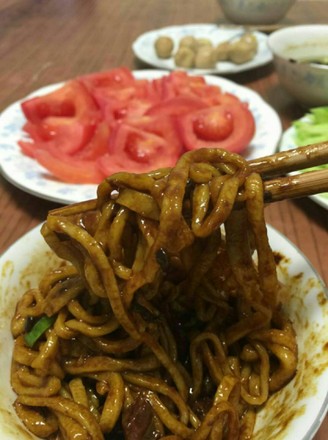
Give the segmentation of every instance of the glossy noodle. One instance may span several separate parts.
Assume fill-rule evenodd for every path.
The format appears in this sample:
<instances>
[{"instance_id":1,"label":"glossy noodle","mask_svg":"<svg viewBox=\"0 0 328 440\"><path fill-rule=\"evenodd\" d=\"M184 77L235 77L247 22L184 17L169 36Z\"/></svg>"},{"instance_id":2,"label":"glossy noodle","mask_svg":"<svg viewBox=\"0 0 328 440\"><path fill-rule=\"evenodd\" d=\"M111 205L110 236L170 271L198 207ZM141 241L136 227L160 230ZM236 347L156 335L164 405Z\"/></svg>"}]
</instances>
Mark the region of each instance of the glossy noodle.
<instances>
[{"instance_id":1,"label":"glossy noodle","mask_svg":"<svg viewBox=\"0 0 328 440\"><path fill-rule=\"evenodd\" d=\"M65 261L42 279L38 287L26 292L18 304L12 323L12 332L15 339L12 367L12 386L17 395L15 411L30 432L41 438L58 439L198 440L251 439L257 412L270 397L293 378L297 364L297 347L293 327L283 313L284 287L278 282L274 256L268 242L264 214L262 179L259 174L252 173L243 157L221 150L205 149L184 154L175 167L138 175L121 172L110 177L99 185L97 200L52 210L42 228L43 237L55 253ZM46 327L32 344L27 344L29 334L46 321Z\"/></svg>"}]
</instances>

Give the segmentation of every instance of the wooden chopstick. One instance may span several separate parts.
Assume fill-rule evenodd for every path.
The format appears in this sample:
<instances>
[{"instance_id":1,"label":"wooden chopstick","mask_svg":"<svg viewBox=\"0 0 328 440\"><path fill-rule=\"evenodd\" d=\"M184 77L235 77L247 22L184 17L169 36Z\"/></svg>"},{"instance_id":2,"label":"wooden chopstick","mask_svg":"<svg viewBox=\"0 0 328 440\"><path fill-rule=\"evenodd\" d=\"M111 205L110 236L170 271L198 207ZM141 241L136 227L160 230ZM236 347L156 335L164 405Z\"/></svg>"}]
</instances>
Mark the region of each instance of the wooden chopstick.
<instances>
[{"instance_id":1,"label":"wooden chopstick","mask_svg":"<svg viewBox=\"0 0 328 440\"><path fill-rule=\"evenodd\" d=\"M264 202L269 203L279 201L286 199L305 197L325 192L328 192L328 169L321 170L302 173L297 175L281 177L264 181Z\"/></svg>"},{"instance_id":2,"label":"wooden chopstick","mask_svg":"<svg viewBox=\"0 0 328 440\"><path fill-rule=\"evenodd\" d=\"M260 173L264 181L264 202L269 203L286 199L305 197L325 192L328 192L328 168L323 170L305 172L301 174L284 176L287 173L298 171L324 164L328 164L328 142L313 144L281 152L268 156L249 161L250 168L254 171Z\"/></svg>"},{"instance_id":3,"label":"wooden chopstick","mask_svg":"<svg viewBox=\"0 0 328 440\"><path fill-rule=\"evenodd\" d=\"M268 156L249 161L249 164L254 171L260 173L264 179L271 176L276 176L324 164L328 164L328 139L327 142L313 144L281 152Z\"/></svg>"},{"instance_id":4,"label":"wooden chopstick","mask_svg":"<svg viewBox=\"0 0 328 440\"><path fill-rule=\"evenodd\" d=\"M304 197L324 192L328 192L328 169L303 173L291 176L280 176L283 174L328 163L328 141L277 153L272 155L248 161L252 171L260 173L264 181L264 202L269 203L286 199ZM50 214L57 214L72 215L78 213L95 209L96 207L96 198L88 201L73 204L65 207L52 210ZM238 207L243 198L241 195L241 199L235 203ZM275 175L280 177L271 178Z\"/></svg>"}]
</instances>

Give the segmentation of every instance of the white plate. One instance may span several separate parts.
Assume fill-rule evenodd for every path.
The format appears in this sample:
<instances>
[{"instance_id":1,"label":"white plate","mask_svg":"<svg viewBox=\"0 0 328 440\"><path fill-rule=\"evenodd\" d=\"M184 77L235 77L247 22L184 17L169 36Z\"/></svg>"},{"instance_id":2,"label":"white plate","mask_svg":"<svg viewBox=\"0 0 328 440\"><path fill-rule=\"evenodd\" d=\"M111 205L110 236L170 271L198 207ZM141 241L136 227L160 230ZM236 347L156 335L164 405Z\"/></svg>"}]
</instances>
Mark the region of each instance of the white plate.
<instances>
[{"instance_id":1,"label":"white plate","mask_svg":"<svg viewBox=\"0 0 328 440\"><path fill-rule=\"evenodd\" d=\"M328 324L328 307L327 294L319 278L305 257L283 236L272 228L268 227L269 238L272 246L282 259L279 268L279 277L288 287L285 309L292 321L296 331L299 350L299 363L296 376L284 389L274 395L259 413L253 440L310 440L318 429L324 417L328 404L327 394L328 390L328 355L327 346ZM15 243L0 259L0 363L2 371L0 385L0 438L8 440L30 440L34 438L26 434L12 407L15 395L10 386L10 367L13 345L10 329L10 323L17 301L28 287L37 286L39 278L51 267L55 267L58 262L45 243L40 233L39 225Z\"/></svg>"},{"instance_id":2,"label":"white plate","mask_svg":"<svg viewBox=\"0 0 328 440\"><path fill-rule=\"evenodd\" d=\"M97 185L89 184L70 184L59 181L52 177L49 172L34 160L22 154L17 142L26 136L22 130L25 120L20 103L28 97L16 102L7 108L0 116L0 168L5 178L19 188L41 198L65 204L69 204L95 198ZM276 112L255 92L226 79L212 76L206 76L206 82L219 86L225 91L235 94L242 100L248 103L256 122L256 130L255 135L248 149L245 153L245 158L250 159L275 153L282 131L281 122ZM134 71L135 78L150 80L168 74L167 71L148 70ZM56 84L39 89L27 97L36 96L45 94L58 88L61 84Z\"/></svg>"},{"instance_id":3,"label":"white plate","mask_svg":"<svg viewBox=\"0 0 328 440\"><path fill-rule=\"evenodd\" d=\"M174 62L173 58L166 59L162 59L157 56L154 47L155 40L161 36L167 36L171 37L174 43L174 51L177 47L182 37L193 35L196 38L206 38L212 41L214 45L232 39L241 35L246 31L242 28L228 29L214 25L202 24L191 24L193 25L173 26L167 27L145 33L138 37L133 43L132 48L135 55L144 62L160 69L164 69L173 70L177 68ZM273 58L272 54L267 44L267 34L255 31L251 32L256 36L258 43L258 51L254 58L250 61L240 65L230 62L218 62L214 68L208 69L188 69L189 72L193 72L199 74L207 74L214 73L222 75L236 73L252 69L271 62Z\"/></svg>"},{"instance_id":4,"label":"white plate","mask_svg":"<svg viewBox=\"0 0 328 440\"><path fill-rule=\"evenodd\" d=\"M286 130L283 134L279 145L279 150L281 151L285 151L296 148L298 146L295 141L295 136L296 134L295 127L292 126ZM328 193L323 193L321 194L317 194L309 197L315 202L326 209L328 209Z\"/></svg>"}]
</instances>

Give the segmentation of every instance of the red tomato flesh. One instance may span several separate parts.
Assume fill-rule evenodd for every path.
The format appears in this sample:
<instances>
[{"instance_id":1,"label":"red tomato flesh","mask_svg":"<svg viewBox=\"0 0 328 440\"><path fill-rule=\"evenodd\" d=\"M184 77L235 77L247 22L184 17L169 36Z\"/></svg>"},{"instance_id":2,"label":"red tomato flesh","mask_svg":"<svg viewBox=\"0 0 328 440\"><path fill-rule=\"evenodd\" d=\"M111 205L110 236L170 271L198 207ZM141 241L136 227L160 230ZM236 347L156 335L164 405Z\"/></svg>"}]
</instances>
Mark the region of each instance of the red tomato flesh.
<instances>
[{"instance_id":1,"label":"red tomato flesh","mask_svg":"<svg viewBox=\"0 0 328 440\"><path fill-rule=\"evenodd\" d=\"M185 148L188 150L203 148L219 148L238 153L242 152L250 142L255 132L255 124L253 116L246 105L242 104L222 104L222 105L211 107L207 109L189 113L181 117L178 121L180 132Z\"/></svg>"},{"instance_id":2,"label":"red tomato flesh","mask_svg":"<svg viewBox=\"0 0 328 440\"><path fill-rule=\"evenodd\" d=\"M83 183L90 183L99 184L105 177L95 161L87 160L80 160L73 158L70 156L59 153L54 149L50 151L43 149L36 149L35 156L36 160L57 178L62 181L74 184Z\"/></svg>"},{"instance_id":3,"label":"red tomato flesh","mask_svg":"<svg viewBox=\"0 0 328 440\"><path fill-rule=\"evenodd\" d=\"M212 108L206 112L200 112L201 114L193 120L193 131L199 139L207 141L218 141L222 140L226 138L230 135L233 130L233 122L232 117L230 112L224 113L220 111L216 111Z\"/></svg>"},{"instance_id":4,"label":"red tomato flesh","mask_svg":"<svg viewBox=\"0 0 328 440\"><path fill-rule=\"evenodd\" d=\"M238 97L229 93L223 93L219 86L207 84L204 77L189 75L183 71L175 71L154 80L136 79L128 68L121 67L102 72L84 75L68 82L58 89L46 95L25 100L21 106L27 121L22 129L30 136L29 140L20 140L19 144L23 153L35 159L59 179L72 183L98 183L105 176L119 171L144 172L163 167L172 167L185 151L204 147L221 148L236 152L242 152L252 139L255 129L255 124L253 116L246 105L241 102Z\"/></svg>"},{"instance_id":5,"label":"red tomato flesh","mask_svg":"<svg viewBox=\"0 0 328 440\"><path fill-rule=\"evenodd\" d=\"M28 129L31 136L34 141L39 141L40 138L46 141L54 141L59 149L64 153L71 154L82 148L91 138L94 132L96 126L100 118L99 110L93 98L87 91L84 86L75 80L71 80L59 89L44 96L29 99L22 103L22 109L30 125Z\"/></svg>"}]
</instances>

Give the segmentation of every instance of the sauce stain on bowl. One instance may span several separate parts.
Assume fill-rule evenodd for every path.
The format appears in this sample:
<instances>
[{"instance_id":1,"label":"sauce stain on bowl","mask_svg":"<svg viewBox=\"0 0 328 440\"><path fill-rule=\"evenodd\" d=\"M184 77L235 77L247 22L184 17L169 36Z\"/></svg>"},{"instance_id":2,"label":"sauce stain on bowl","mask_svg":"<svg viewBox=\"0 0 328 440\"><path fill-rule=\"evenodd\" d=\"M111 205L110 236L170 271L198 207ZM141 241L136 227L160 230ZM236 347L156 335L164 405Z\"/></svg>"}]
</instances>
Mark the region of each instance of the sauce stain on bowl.
<instances>
[{"instance_id":1,"label":"sauce stain on bowl","mask_svg":"<svg viewBox=\"0 0 328 440\"><path fill-rule=\"evenodd\" d=\"M257 418L257 427L254 440L264 439L269 440L282 440L287 438L309 439L313 437L304 437L294 432L294 423L297 418L306 417L306 411L310 399L315 397L318 392L316 377L321 377L328 369L328 344L325 337L328 333L328 321L319 323L310 319L309 307L315 313L317 306L321 309L323 317L328 315L328 303L326 294L318 280L313 278L305 279L303 272L288 277L289 261L279 254L274 256L279 262L280 279L286 285L286 297L283 305L292 321L297 337L299 355L297 372L293 380L284 388L270 398L264 408L260 409ZM312 294L316 289L319 293Z\"/></svg>"}]
</instances>

